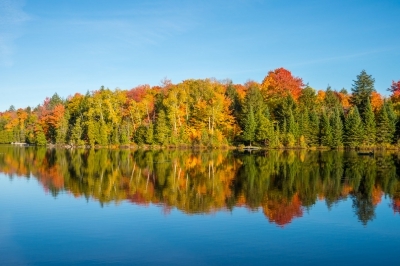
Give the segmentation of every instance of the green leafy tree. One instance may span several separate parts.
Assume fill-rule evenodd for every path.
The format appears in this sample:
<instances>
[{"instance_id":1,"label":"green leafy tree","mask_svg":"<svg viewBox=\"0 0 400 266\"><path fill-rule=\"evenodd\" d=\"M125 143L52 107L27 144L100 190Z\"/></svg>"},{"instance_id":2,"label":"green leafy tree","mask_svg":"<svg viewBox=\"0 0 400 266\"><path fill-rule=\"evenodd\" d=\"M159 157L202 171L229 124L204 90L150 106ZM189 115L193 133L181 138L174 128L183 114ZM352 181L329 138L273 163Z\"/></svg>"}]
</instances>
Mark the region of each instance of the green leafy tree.
<instances>
[{"instance_id":1,"label":"green leafy tree","mask_svg":"<svg viewBox=\"0 0 400 266\"><path fill-rule=\"evenodd\" d=\"M168 135L169 137L170 130L167 124L166 116L164 110L161 110L158 115L156 122L155 129L155 139L158 143L163 145L167 144L168 140Z\"/></svg>"},{"instance_id":2,"label":"green leafy tree","mask_svg":"<svg viewBox=\"0 0 400 266\"><path fill-rule=\"evenodd\" d=\"M43 129L40 125L37 125L35 132L35 144L39 146L42 146L47 144L47 142Z\"/></svg>"}]
</instances>

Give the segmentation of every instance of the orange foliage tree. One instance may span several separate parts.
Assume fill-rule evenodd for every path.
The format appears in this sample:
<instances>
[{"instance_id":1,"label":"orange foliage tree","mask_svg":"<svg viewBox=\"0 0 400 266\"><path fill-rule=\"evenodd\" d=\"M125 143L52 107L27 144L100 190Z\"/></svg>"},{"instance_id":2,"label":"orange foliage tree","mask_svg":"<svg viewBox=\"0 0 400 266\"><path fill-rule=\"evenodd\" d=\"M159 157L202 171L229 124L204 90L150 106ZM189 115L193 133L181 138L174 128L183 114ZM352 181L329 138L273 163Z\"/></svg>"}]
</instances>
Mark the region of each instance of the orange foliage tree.
<instances>
[{"instance_id":1,"label":"orange foliage tree","mask_svg":"<svg viewBox=\"0 0 400 266\"><path fill-rule=\"evenodd\" d=\"M279 68L272 71L270 71L263 81L261 87L263 94L266 99L271 98L288 96L286 95L290 94L297 101L301 94L301 91L304 86L302 79L298 77L294 77L291 72L283 68Z\"/></svg>"}]
</instances>

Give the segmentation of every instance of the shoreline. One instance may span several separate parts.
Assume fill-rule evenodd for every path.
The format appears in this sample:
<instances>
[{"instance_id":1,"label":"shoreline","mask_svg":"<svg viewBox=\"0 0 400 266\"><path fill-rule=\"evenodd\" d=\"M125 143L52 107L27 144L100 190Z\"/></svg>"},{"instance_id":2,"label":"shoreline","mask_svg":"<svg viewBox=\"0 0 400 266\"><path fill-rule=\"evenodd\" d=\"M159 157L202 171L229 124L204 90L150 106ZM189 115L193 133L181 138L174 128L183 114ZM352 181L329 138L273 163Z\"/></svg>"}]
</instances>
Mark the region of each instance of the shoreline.
<instances>
[{"instance_id":1,"label":"shoreline","mask_svg":"<svg viewBox=\"0 0 400 266\"><path fill-rule=\"evenodd\" d=\"M178 145L144 145L130 144L98 145L93 146L87 145L52 144L43 145L39 145L24 143L2 143L1 145L13 145L21 147L42 147L53 148L76 149L119 149L142 150L235 150L245 152L251 152L275 150L295 150L318 151L329 151L334 150L368 152L380 151L387 150L400 150L400 147L394 145L388 146L376 146L344 147L331 148L322 146L318 147L283 147L273 148L254 146L245 146L241 144L237 146L231 145L212 146L196 145L186 145L182 144Z\"/></svg>"}]
</instances>

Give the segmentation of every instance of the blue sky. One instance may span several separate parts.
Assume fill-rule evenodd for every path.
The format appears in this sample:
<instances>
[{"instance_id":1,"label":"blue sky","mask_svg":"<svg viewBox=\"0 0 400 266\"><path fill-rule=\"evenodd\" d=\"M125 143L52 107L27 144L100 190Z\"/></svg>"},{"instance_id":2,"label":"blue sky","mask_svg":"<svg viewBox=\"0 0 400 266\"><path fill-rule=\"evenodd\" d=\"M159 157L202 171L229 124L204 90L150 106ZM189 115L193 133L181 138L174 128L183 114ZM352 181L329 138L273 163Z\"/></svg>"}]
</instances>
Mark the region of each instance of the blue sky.
<instances>
[{"instance_id":1,"label":"blue sky","mask_svg":"<svg viewBox=\"0 0 400 266\"><path fill-rule=\"evenodd\" d=\"M208 1L151 1L59 0L55 1L37 0L0 0L0 111L6 110L12 104L17 107L35 106L56 92L63 97L79 92L83 93L97 89L102 85L111 88L129 89L141 84L159 85L161 80L166 77L176 84L184 79L214 77L220 80L230 78L235 83L242 83L250 79L260 82L270 70L285 67L315 89L325 89L329 83L333 89L339 90L344 87L350 91L354 78L364 69L375 78L378 92L385 94L392 80L400 80L400 0L345 0L327 1L323 0L269 1L244 0Z\"/></svg>"}]
</instances>

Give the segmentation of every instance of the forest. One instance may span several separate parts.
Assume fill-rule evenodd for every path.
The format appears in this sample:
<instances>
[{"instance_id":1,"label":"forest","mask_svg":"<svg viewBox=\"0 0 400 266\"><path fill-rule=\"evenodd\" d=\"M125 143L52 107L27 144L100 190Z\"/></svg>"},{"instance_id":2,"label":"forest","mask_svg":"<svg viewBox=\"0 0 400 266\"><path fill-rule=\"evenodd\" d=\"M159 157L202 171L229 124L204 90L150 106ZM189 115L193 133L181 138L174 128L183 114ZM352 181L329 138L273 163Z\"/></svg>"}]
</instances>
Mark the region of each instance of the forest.
<instances>
[{"instance_id":1,"label":"forest","mask_svg":"<svg viewBox=\"0 0 400 266\"><path fill-rule=\"evenodd\" d=\"M329 149L346 148L390 148L397 149L400 145L400 80L389 85L390 97L384 97L375 90L375 79L364 70L354 79L350 92L343 88L339 91L332 90L329 86L324 90L316 90L284 68L278 68L268 73L261 83L249 81L244 84L235 84L228 80L219 81L215 79L190 79L174 84L165 79L160 86L141 85L130 90L111 90L102 86L99 90L88 92L84 95L77 93L64 99L56 93L38 106L17 109L12 106L7 110L0 113L0 143L25 143L37 145L63 145L93 147L123 145L145 147L205 147L254 146L265 148L325 148Z\"/></svg>"}]
</instances>

